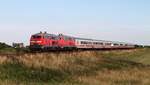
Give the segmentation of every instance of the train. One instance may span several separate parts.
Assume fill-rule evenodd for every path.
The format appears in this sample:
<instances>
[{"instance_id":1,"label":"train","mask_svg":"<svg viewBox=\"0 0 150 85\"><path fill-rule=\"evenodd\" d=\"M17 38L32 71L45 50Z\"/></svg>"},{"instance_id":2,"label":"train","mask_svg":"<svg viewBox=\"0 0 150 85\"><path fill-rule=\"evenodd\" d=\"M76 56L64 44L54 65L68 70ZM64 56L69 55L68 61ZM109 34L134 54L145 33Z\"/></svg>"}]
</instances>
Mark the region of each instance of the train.
<instances>
[{"instance_id":1,"label":"train","mask_svg":"<svg viewBox=\"0 0 150 85\"><path fill-rule=\"evenodd\" d=\"M54 35L56 34L50 34L46 32L41 32L39 33L38 33L31 35L30 42L30 46L29 46L32 51L36 51L40 50L44 51L55 50L79 50L77 49L86 50L92 50L109 49L131 49L135 48L135 45L130 43L119 42L111 41L101 40L91 39L75 37L69 36L62 34Z\"/></svg>"}]
</instances>

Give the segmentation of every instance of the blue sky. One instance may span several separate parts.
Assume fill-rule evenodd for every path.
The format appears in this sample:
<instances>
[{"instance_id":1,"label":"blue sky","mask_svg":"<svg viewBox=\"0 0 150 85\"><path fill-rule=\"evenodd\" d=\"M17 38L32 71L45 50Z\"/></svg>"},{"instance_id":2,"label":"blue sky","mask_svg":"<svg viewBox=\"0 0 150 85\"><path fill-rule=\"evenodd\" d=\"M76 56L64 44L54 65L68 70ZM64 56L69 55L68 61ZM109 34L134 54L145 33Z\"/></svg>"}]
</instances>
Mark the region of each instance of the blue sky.
<instances>
[{"instance_id":1,"label":"blue sky","mask_svg":"<svg viewBox=\"0 0 150 85\"><path fill-rule=\"evenodd\" d=\"M24 42L25 44L29 44L29 41L30 35L36 33L40 31L47 31L47 32L56 34L61 33L67 34L73 36L106 40L118 41L134 43L143 44L149 44L150 46L150 10L149 12L150 6L150 1L148 0L0 0L0 41L3 42L10 44L13 42Z\"/></svg>"}]
</instances>

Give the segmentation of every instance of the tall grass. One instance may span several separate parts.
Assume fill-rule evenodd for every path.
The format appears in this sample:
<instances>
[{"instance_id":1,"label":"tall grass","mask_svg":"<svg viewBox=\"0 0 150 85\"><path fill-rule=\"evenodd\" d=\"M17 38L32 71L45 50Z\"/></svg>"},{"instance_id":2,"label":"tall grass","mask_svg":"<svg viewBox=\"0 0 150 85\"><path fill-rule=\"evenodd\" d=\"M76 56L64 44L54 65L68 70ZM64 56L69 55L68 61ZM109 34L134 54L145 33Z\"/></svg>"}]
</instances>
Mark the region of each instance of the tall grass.
<instances>
[{"instance_id":1,"label":"tall grass","mask_svg":"<svg viewBox=\"0 0 150 85\"><path fill-rule=\"evenodd\" d=\"M67 52L61 53L63 52L53 53L37 53L33 54L13 55L5 55L0 56L0 84L3 85L149 85L150 83L150 67L149 69L150 61L150 49L146 48L146 49L125 50L109 51L91 51L71 52Z\"/></svg>"}]
</instances>

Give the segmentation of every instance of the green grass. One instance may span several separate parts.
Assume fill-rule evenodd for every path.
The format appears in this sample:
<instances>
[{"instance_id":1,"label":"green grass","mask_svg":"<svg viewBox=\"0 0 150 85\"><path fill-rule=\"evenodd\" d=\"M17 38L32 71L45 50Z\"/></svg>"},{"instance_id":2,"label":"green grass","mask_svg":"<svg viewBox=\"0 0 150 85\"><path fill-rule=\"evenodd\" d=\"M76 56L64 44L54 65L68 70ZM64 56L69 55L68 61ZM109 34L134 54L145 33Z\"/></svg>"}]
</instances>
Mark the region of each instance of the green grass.
<instances>
[{"instance_id":1,"label":"green grass","mask_svg":"<svg viewBox=\"0 0 150 85\"><path fill-rule=\"evenodd\" d=\"M129 51L125 52L117 52L115 51L107 53L101 53L105 55L104 56L109 58L118 59L124 60L131 61L144 64L147 65L145 64L149 65L150 63L150 57L149 59L150 55L150 48L142 48L144 49L140 49L134 50L130 52L131 51L127 52Z\"/></svg>"},{"instance_id":2,"label":"green grass","mask_svg":"<svg viewBox=\"0 0 150 85\"><path fill-rule=\"evenodd\" d=\"M65 78L66 80L68 75L64 73L61 72L61 71L53 69L39 68L40 69L34 68L29 68L21 64L17 63L6 63L8 64L4 64L0 66L0 73L1 71L0 78L2 80L6 80L17 81L19 83L23 82L25 83L29 83L31 82L36 84L41 83L41 84L43 83L47 83L49 82L53 84L57 82L56 81L58 82L56 83L63 82Z\"/></svg>"},{"instance_id":3,"label":"green grass","mask_svg":"<svg viewBox=\"0 0 150 85\"><path fill-rule=\"evenodd\" d=\"M143 49L126 50L104 51L92 51L74 52L68 53L70 52L62 53L43 53L29 54L8 56L4 56L4 55L0 56L0 85L149 85L150 83L150 49L148 48L141 48Z\"/></svg>"}]
</instances>

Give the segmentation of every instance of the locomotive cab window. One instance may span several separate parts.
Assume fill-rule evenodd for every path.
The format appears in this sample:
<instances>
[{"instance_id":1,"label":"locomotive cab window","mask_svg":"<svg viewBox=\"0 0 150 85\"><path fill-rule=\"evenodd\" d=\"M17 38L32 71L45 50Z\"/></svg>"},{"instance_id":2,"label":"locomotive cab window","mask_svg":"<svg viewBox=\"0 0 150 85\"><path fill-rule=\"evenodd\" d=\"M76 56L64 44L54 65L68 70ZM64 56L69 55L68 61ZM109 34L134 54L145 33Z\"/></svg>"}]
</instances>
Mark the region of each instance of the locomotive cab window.
<instances>
[{"instance_id":1,"label":"locomotive cab window","mask_svg":"<svg viewBox=\"0 0 150 85\"><path fill-rule=\"evenodd\" d=\"M41 36L35 35L33 36L32 37L32 38L37 39L43 38Z\"/></svg>"}]
</instances>

